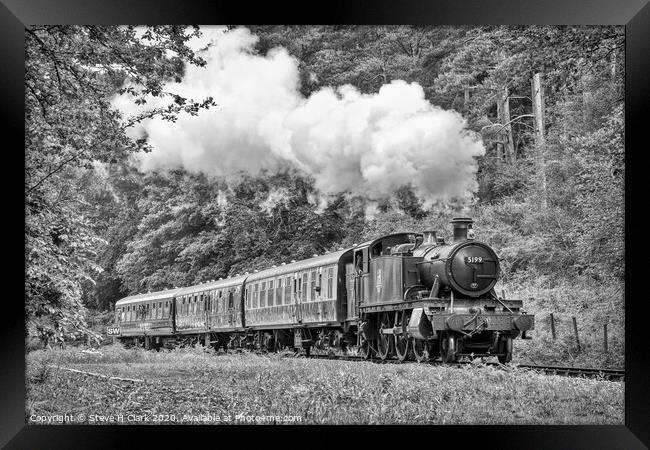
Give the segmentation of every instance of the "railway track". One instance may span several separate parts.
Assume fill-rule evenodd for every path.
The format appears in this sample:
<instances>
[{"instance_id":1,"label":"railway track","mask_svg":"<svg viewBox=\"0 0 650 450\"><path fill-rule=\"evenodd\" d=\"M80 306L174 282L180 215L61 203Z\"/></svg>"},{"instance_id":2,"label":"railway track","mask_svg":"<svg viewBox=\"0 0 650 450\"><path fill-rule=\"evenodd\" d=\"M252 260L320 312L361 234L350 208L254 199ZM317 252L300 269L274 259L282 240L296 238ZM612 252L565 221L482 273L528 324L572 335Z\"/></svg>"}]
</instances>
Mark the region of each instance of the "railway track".
<instances>
[{"instance_id":1,"label":"railway track","mask_svg":"<svg viewBox=\"0 0 650 450\"><path fill-rule=\"evenodd\" d=\"M505 366L497 362L483 362L482 365L501 367L506 368L513 367L541 372L550 375L555 375L572 377L593 378L599 378L610 381L624 381L626 372L622 369L612 369L580 367L550 366L521 364L517 364L513 366ZM414 361L401 362L396 359L390 359L382 360L377 358L373 358L366 360L359 356L314 354L308 355L299 355L299 356L308 358L353 361L365 361L380 364L392 364L417 363ZM446 365L453 367L463 367L473 364L470 360ZM442 362L433 360L425 362L420 364L442 365Z\"/></svg>"}]
</instances>

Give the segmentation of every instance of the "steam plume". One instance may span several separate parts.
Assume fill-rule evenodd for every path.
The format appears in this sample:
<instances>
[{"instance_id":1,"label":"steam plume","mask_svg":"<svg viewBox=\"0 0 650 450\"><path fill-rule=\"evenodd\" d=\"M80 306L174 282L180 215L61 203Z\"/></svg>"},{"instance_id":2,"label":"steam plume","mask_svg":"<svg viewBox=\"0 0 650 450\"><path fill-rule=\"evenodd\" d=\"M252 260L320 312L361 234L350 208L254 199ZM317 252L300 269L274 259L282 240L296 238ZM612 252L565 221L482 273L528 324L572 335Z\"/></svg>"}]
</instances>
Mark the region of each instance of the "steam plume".
<instances>
[{"instance_id":1,"label":"steam plume","mask_svg":"<svg viewBox=\"0 0 650 450\"><path fill-rule=\"evenodd\" d=\"M210 43L202 55L207 61L207 68L188 67L182 82L168 89L190 98L200 99L211 95L219 105L194 116L181 116L174 124L154 118L143 123L133 133L146 133L155 151L141 156L142 169L147 170L184 167L187 171L226 175L242 170L255 174L262 168L274 170L290 164L313 176L319 191L325 195L348 191L372 200L389 197L397 187L410 183L419 197L427 204L437 199L465 196L476 190L474 157L485 153L482 144L465 129L466 122L458 113L440 109L426 101L421 85L397 80L382 86L378 93L367 95L348 85L335 88L324 88L305 99L299 92L298 62L283 48L272 49L266 56L255 55L252 49L258 38L242 27L225 33L220 29L206 28L200 46ZM125 99L117 98L115 103L129 114L137 112Z\"/></svg>"}]
</instances>

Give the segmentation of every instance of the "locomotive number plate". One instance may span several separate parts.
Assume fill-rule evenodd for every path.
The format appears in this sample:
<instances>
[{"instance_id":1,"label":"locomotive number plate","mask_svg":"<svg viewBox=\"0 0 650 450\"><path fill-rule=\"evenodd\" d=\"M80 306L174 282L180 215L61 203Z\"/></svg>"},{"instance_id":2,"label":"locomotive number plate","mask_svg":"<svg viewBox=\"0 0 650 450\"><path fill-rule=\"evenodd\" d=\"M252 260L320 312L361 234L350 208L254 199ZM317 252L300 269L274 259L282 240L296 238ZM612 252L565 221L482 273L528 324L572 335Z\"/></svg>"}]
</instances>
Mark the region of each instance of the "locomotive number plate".
<instances>
[{"instance_id":1,"label":"locomotive number plate","mask_svg":"<svg viewBox=\"0 0 650 450\"><path fill-rule=\"evenodd\" d=\"M110 336L114 336L119 335L121 334L120 329L120 327L116 326L110 326L112 327L107 327L107 335Z\"/></svg>"},{"instance_id":2,"label":"locomotive number plate","mask_svg":"<svg viewBox=\"0 0 650 450\"><path fill-rule=\"evenodd\" d=\"M465 262L468 263L483 263L483 257L479 256L467 256L469 257L465 257Z\"/></svg>"}]
</instances>

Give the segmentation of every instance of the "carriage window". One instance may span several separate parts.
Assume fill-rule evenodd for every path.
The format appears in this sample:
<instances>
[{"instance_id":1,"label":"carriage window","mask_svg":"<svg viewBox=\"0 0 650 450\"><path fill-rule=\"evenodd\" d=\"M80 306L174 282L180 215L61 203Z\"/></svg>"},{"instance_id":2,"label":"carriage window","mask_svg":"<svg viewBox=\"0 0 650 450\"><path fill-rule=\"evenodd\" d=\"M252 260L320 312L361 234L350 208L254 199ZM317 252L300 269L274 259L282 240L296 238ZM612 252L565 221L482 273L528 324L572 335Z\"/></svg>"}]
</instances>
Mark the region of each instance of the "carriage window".
<instances>
[{"instance_id":1,"label":"carriage window","mask_svg":"<svg viewBox=\"0 0 650 450\"><path fill-rule=\"evenodd\" d=\"M290 304L291 302L291 277L287 277L285 280L285 296L284 294L285 301L284 299L285 304Z\"/></svg>"},{"instance_id":2,"label":"carriage window","mask_svg":"<svg viewBox=\"0 0 650 450\"><path fill-rule=\"evenodd\" d=\"M328 269L327 290L327 297L329 298L333 298L333 284L334 268L330 268Z\"/></svg>"},{"instance_id":3,"label":"carriage window","mask_svg":"<svg viewBox=\"0 0 650 450\"><path fill-rule=\"evenodd\" d=\"M257 308L258 306L259 295L258 288L259 290L259 285L257 284L254 285L253 298L253 308Z\"/></svg>"},{"instance_id":4,"label":"carriage window","mask_svg":"<svg viewBox=\"0 0 650 450\"><path fill-rule=\"evenodd\" d=\"M282 280L281 278L277 280L276 291L276 304L278 305L282 305L283 303L282 292L283 294L282 285Z\"/></svg>"},{"instance_id":5,"label":"carriage window","mask_svg":"<svg viewBox=\"0 0 650 450\"><path fill-rule=\"evenodd\" d=\"M228 297L228 308L231 309L234 307L234 292L232 291L230 291Z\"/></svg>"},{"instance_id":6,"label":"carriage window","mask_svg":"<svg viewBox=\"0 0 650 450\"><path fill-rule=\"evenodd\" d=\"M302 274L302 288L301 293L303 297L302 296L302 301L308 301L309 294L308 293L308 275L309 274L306 273Z\"/></svg>"},{"instance_id":7,"label":"carriage window","mask_svg":"<svg viewBox=\"0 0 650 450\"><path fill-rule=\"evenodd\" d=\"M317 292L315 291L316 285L316 271L312 271L310 275L311 287L309 294L310 301L311 300L316 300L317 296Z\"/></svg>"},{"instance_id":8,"label":"carriage window","mask_svg":"<svg viewBox=\"0 0 650 450\"><path fill-rule=\"evenodd\" d=\"M266 282L262 282L261 284L260 293L260 307L265 307L266 305L266 297L267 293L266 288Z\"/></svg>"},{"instance_id":9,"label":"carriage window","mask_svg":"<svg viewBox=\"0 0 650 450\"><path fill-rule=\"evenodd\" d=\"M274 302L274 281L272 280L271 279L268 283L268 306L273 306Z\"/></svg>"}]
</instances>

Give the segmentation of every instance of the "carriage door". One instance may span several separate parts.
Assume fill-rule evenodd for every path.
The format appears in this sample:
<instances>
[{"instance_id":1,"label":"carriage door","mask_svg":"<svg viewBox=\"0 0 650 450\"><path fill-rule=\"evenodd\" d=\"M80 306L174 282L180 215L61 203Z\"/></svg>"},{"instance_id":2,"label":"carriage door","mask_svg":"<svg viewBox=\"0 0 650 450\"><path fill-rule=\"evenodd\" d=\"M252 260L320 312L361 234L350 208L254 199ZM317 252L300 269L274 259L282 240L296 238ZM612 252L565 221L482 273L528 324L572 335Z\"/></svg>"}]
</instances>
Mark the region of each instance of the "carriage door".
<instances>
[{"instance_id":1,"label":"carriage door","mask_svg":"<svg viewBox=\"0 0 650 450\"><path fill-rule=\"evenodd\" d=\"M302 312L301 308L302 300L302 276L305 275L294 274L293 281L294 287L293 285L294 301L295 311L294 313L296 322L301 324L302 320Z\"/></svg>"},{"instance_id":2,"label":"carriage door","mask_svg":"<svg viewBox=\"0 0 650 450\"><path fill-rule=\"evenodd\" d=\"M364 299L365 291L364 286L367 281L368 263L367 247L354 252L354 273L355 277L354 286L354 295L357 308Z\"/></svg>"},{"instance_id":3,"label":"carriage door","mask_svg":"<svg viewBox=\"0 0 650 450\"><path fill-rule=\"evenodd\" d=\"M234 308L234 299L233 292L231 289L228 294L228 322L230 326L235 326L236 312Z\"/></svg>"},{"instance_id":4,"label":"carriage door","mask_svg":"<svg viewBox=\"0 0 650 450\"><path fill-rule=\"evenodd\" d=\"M346 270L344 295L346 299L347 309L346 313L348 319L357 317L358 313L356 303L356 277L354 265L353 263L347 263L346 266Z\"/></svg>"}]
</instances>

